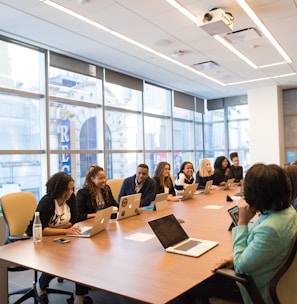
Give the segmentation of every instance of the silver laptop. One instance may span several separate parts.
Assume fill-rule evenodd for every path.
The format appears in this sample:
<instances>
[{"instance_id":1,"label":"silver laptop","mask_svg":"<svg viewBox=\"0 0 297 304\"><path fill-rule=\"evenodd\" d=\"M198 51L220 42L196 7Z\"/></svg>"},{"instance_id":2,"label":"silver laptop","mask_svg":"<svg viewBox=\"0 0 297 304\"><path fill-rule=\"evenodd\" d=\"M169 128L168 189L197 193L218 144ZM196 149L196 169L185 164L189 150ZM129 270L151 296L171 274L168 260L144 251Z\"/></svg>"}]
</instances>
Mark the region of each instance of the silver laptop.
<instances>
[{"instance_id":1,"label":"silver laptop","mask_svg":"<svg viewBox=\"0 0 297 304\"><path fill-rule=\"evenodd\" d=\"M113 207L109 207L98 211L97 212L93 222L92 226L85 226L81 228L81 233L79 234L67 234L67 236L76 237L82 237L89 238L93 236L106 229L107 226L109 222L113 209Z\"/></svg>"},{"instance_id":2,"label":"silver laptop","mask_svg":"<svg viewBox=\"0 0 297 304\"><path fill-rule=\"evenodd\" d=\"M233 184L235 179L233 177L232 179L228 179L225 185L223 187L222 185L222 190L229 190L230 188Z\"/></svg>"},{"instance_id":3,"label":"silver laptop","mask_svg":"<svg viewBox=\"0 0 297 304\"><path fill-rule=\"evenodd\" d=\"M135 194L124 196L121 197L119 205L119 210L117 220L121 220L132 216L140 214L140 207L141 193L136 193L138 194Z\"/></svg>"},{"instance_id":4,"label":"silver laptop","mask_svg":"<svg viewBox=\"0 0 297 304\"><path fill-rule=\"evenodd\" d=\"M157 194L154 201L153 202L153 206L154 210L160 210L164 209L168 207L168 200L167 202L168 193L161 193Z\"/></svg>"},{"instance_id":5,"label":"silver laptop","mask_svg":"<svg viewBox=\"0 0 297 304\"><path fill-rule=\"evenodd\" d=\"M182 195L181 200L185 200L193 198L194 195L197 189L198 185L197 183L195 184L187 185L184 189L184 193Z\"/></svg>"},{"instance_id":6,"label":"silver laptop","mask_svg":"<svg viewBox=\"0 0 297 304\"><path fill-rule=\"evenodd\" d=\"M199 239L191 238L189 237L179 222L173 214L167 216L150 221L148 223L166 251L167 252L196 257L200 256L214 247L218 245L218 242Z\"/></svg>"},{"instance_id":7,"label":"silver laptop","mask_svg":"<svg viewBox=\"0 0 297 304\"><path fill-rule=\"evenodd\" d=\"M197 194L205 194L203 195L210 193L211 187L212 189L213 181L214 180L210 180L206 182L205 189L197 192L199 193Z\"/></svg>"}]
</instances>

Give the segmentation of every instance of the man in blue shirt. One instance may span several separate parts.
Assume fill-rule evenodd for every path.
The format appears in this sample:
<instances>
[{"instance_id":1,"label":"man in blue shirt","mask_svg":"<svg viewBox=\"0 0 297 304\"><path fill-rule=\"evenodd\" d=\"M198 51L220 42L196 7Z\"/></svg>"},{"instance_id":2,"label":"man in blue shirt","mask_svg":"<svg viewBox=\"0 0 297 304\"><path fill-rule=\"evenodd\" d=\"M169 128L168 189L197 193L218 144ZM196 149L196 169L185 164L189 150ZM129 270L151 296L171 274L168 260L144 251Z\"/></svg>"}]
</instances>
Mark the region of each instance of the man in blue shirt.
<instances>
[{"instance_id":1,"label":"man in blue shirt","mask_svg":"<svg viewBox=\"0 0 297 304\"><path fill-rule=\"evenodd\" d=\"M150 177L148 173L149 173L149 167L145 164L139 164L135 175L128 177L124 180L119 194L118 202L120 202L120 198L123 196L130 195L138 193L141 193L141 200L140 205L141 207L150 205L151 202L155 199L156 191L156 187L155 180Z\"/></svg>"}]
</instances>

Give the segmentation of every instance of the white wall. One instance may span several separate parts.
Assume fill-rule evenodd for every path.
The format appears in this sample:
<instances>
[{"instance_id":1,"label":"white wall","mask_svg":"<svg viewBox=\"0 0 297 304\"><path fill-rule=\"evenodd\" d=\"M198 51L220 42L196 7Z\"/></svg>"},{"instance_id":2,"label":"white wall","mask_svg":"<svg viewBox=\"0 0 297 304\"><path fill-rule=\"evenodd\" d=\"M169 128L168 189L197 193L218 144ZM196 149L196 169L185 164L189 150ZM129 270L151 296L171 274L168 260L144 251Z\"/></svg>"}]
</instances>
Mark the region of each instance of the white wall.
<instances>
[{"instance_id":1,"label":"white wall","mask_svg":"<svg viewBox=\"0 0 297 304\"><path fill-rule=\"evenodd\" d=\"M267 164L272 163L283 165L285 161L284 138L283 110L282 93L281 89L276 86L272 87L267 87L248 91L249 128L250 134L250 163L251 165L258 162L263 162Z\"/></svg>"}]
</instances>

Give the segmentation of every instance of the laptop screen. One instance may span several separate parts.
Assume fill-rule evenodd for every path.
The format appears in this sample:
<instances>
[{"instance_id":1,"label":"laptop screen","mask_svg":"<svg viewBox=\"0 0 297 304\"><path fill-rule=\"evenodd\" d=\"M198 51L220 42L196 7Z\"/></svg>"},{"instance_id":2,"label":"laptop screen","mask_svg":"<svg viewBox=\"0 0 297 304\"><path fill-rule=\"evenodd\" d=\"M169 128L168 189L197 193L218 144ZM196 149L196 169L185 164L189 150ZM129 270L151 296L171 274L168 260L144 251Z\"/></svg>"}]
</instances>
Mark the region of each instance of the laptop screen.
<instances>
[{"instance_id":1,"label":"laptop screen","mask_svg":"<svg viewBox=\"0 0 297 304\"><path fill-rule=\"evenodd\" d=\"M187 234L173 214L148 222L151 228L165 249L171 246L173 246L180 242L181 242L189 238Z\"/></svg>"}]
</instances>

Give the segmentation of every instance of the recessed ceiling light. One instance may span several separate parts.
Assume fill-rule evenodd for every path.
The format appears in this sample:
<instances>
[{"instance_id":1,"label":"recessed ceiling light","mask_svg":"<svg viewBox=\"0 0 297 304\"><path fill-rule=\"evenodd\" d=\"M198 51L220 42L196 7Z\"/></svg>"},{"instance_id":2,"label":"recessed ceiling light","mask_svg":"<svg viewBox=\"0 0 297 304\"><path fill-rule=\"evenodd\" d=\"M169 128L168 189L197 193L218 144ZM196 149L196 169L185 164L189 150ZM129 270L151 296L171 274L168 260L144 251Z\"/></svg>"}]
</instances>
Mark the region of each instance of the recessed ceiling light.
<instances>
[{"instance_id":1,"label":"recessed ceiling light","mask_svg":"<svg viewBox=\"0 0 297 304\"><path fill-rule=\"evenodd\" d=\"M156 41L155 44L157 46L161 46L162 47L167 46L171 44L171 41L169 40L164 39L162 40Z\"/></svg>"}]
</instances>

